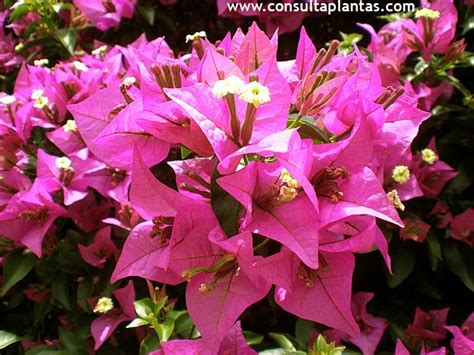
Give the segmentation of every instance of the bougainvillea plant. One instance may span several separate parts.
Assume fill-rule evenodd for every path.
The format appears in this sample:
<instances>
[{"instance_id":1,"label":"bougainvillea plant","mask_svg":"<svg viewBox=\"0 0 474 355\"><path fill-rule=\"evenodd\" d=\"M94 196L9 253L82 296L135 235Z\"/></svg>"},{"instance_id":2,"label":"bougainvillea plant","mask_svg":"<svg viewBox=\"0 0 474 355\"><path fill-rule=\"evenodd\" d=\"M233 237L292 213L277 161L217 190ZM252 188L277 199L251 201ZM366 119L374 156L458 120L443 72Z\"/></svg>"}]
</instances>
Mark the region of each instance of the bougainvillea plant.
<instances>
[{"instance_id":1,"label":"bougainvillea plant","mask_svg":"<svg viewBox=\"0 0 474 355\"><path fill-rule=\"evenodd\" d=\"M254 22L212 42L204 30L182 36L188 50L176 53L163 37L149 39L143 35L127 43L114 44L106 38L119 34L124 22L154 21L181 2L163 1L159 4L121 0L68 2L28 0L4 4L0 65L3 91L0 95L0 294L1 298L0 349L8 354L312 354L373 353L474 354L473 294L474 290L474 203L472 199L474 97L469 79L474 58L468 47L474 17L469 0L457 9L452 0L421 1L416 12L384 16L389 22L376 31L372 24L359 23L357 28L366 35L366 46L356 44L363 36L350 33L317 48L304 26L300 28L294 55L282 57L276 22L287 33L299 28L304 15L287 16L283 22L263 16L266 32ZM212 5L224 16L225 0Z\"/></svg>"}]
</instances>

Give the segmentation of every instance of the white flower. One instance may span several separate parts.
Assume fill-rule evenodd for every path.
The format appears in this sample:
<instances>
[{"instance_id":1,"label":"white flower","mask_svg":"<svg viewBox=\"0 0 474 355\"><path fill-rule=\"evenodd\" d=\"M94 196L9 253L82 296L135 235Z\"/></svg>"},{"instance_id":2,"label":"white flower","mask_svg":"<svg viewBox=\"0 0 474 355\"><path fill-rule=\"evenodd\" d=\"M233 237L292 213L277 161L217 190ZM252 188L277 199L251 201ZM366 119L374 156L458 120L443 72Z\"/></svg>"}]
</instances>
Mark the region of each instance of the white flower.
<instances>
[{"instance_id":1,"label":"white flower","mask_svg":"<svg viewBox=\"0 0 474 355\"><path fill-rule=\"evenodd\" d=\"M271 101L270 93L268 87L261 85L258 81L254 81L245 85L242 89L241 94L239 98L244 101L252 104L256 107L263 103L267 103Z\"/></svg>"},{"instance_id":2,"label":"white flower","mask_svg":"<svg viewBox=\"0 0 474 355\"><path fill-rule=\"evenodd\" d=\"M121 84L122 85L128 87L132 86L133 85L137 82L136 78L132 76L124 78Z\"/></svg>"},{"instance_id":3,"label":"white flower","mask_svg":"<svg viewBox=\"0 0 474 355\"><path fill-rule=\"evenodd\" d=\"M422 160L426 163L430 165L434 164L438 159L438 157L436 153L432 150L428 148L426 148L421 151L422 156Z\"/></svg>"},{"instance_id":4,"label":"white flower","mask_svg":"<svg viewBox=\"0 0 474 355\"><path fill-rule=\"evenodd\" d=\"M42 89L36 89L35 91L34 89L31 95L31 99L35 100L33 106L38 109L43 109L49 102L49 101L48 97L44 96L44 90Z\"/></svg>"},{"instance_id":5,"label":"white flower","mask_svg":"<svg viewBox=\"0 0 474 355\"><path fill-rule=\"evenodd\" d=\"M77 71L86 72L90 69L83 63L79 61L74 61L73 60L72 65Z\"/></svg>"},{"instance_id":6,"label":"white flower","mask_svg":"<svg viewBox=\"0 0 474 355\"><path fill-rule=\"evenodd\" d=\"M393 169L392 173L392 177L394 181L400 184L404 184L405 183L409 180L410 176L410 171L408 167L404 165L398 165Z\"/></svg>"},{"instance_id":7,"label":"white flower","mask_svg":"<svg viewBox=\"0 0 474 355\"><path fill-rule=\"evenodd\" d=\"M111 298L107 297L103 297L99 299L96 305L93 310L94 313L99 314L104 314L114 308L114 304Z\"/></svg>"},{"instance_id":8,"label":"white flower","mask_svg":"<svg viewBox=\"0 0 474 355\"><path fill-rule=\"evenodd\" d=\"M7 95L0 97L0 104L8 105L14 103L16 101L16 97L12 95Z\"/></svg>"},{"instance_id":9,"label":"white flower","mask_svg":"<svg viewBox=\"0 0 474 355\"><path fill-rule=\"evenodd\" d=\"M55 164L58 169L67 169L71 167L72 161L67 157L59 157L55 159Z\"/></svg>"},{"instance_id":10,"label":"white flower","mask_svg":"<svg viewBox=\"0 0 474 355\"><path fill-rule=\"evenodd\" d=\"M99 56L107 51L107 46L105 45L103 45L93 50L91 53L96 56Z\"/></svg>"},{"instance_id":11,"label":"white flower","mask_svg":"<svg viewBox=\"0 0 474 355\"><path fill-rule=\"evenodd\" d=\"M195 32L195 33L191 35L191 34L186 35L186 43L195 41L196 40L200 38L204 38L207 37L206 32L204 31L198 31L200 32Z\"/></svg>"},{"instance_id":12,"label":"white flower","mask_svg":"<svg viewBox=\"0 0 474 355\"><path fill-rule=\"evenodd\" d=\"M425 17L433 20L439 18L440 14L440 12L439 11L435 11L428 8L424 8L417 10L415 14L415 18Z\"/></svg>"},{"instance_id":13,"label":"white flower","mask_svg":"<svg viewBox=\"0 0 474 355\"><path fill-rule=\"evenodd\" d=\"M67 121L63 126L64 131L68 133L75 132L77 132L77 125L75 121L73 120L67 120Z\"/></svg>"},{"instance_id":14,"label":"white flower","mask_svg":"<svg viewBox=\"0 0 474 355\"><path fill-rule=\"evenodd\" d=\"M225 79L216 81L212 89L212 94L220 99L228 94L240 94L242 89L245 84L243 80L236 76L232 75Z\"/></svg>"},{"instance_id":15,"label":"white flower","mask_svg":"<svg viewBox=\"0 0 474 355\"><path fill-rule=\"evenodd\" d=\"M49 65L49 60L45 58L37 60L34 60L34 65L38 67L42 67L47 65L48 63Z\"/></svg>"},{"instance_id":16,"label":"white flower","mask_svg":"<svg viewBox=\"0 0 474 355\"><path fill-rule=\"evenodd\" d=\"M41 98L43 96L44 90L42 89L37 89L33 90L33 91L31 95L31 99L35 100Z\"/></svg>"}]
</instances>

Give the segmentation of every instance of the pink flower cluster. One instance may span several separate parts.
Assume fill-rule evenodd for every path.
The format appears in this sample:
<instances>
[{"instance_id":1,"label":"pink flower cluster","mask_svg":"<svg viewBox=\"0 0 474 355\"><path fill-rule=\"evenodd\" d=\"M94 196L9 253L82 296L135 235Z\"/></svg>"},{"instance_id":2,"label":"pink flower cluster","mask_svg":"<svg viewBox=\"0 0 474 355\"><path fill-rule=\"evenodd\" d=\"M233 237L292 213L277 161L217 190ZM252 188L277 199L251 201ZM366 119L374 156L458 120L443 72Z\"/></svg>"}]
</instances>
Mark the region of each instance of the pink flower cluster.
<instances>
[{"instance_id":1,"label":"pink flower cluster","mask_svg":"<svg viewBox=\"0 0 474 355\"><path fill-rule=\"evenodd\" d=\"M122 19L131 19L135 11L136 0L74 0L73 3L83 13L87 20L100 30L105 31L110 28L117 27Z\"/></svg>"},{"instance_id":2,"label":"pink flower cluster","mask_svg":"<svg viewBox=\"0 0 474 355\"><path fill-rule=\"evenodd\" d=\"M352 296L352 279L355 263L354 253L366 253L377 247L391 269L387 243L379 225L413 226L405 234L407 239L423 238L421 225L401 219L397 210L405 210L403 202L421 196L433 199L456 173L438 157L434 140L427 148L414 154L409 148L421 124L431 115L419 107L430 108L437 97L433 88L411 88L398 82L399 67L425 30L420 20L397 23L373 35L374 63L356 48L351 55L338 54L336 40L326 49L317 50L302 28L295 60L277 62L278 37L268 38L254 23L246 33L229 34L215 46L200 33L190 36L192 52L176 58L162 37L148 43L143 37L127 47L99 47L91 53L57 65L54 69L25 65L20 72L12 95L0 94L0 228L2 236L40 256L46 252L43 240L59 217L70 218L84 232L99 230L92 244L78 249L86 262L100 269L118 251L111 239L111 227L128 233L111 282L134 276L171 285L186 282L186 306L203 339L196 340L175 340L165 343L156 354L205 349L215 354L228 348L239 348L239 354L254 353L245 343L238 320L243 311L266 296L274 286L274 302L289 313L332 327L334 336L359 346L366 353L373 353L386 328L386 322L367 313L364 308L373 295L362 293ZM119 314L101 316L91 326L97 349L120 323L133 318L133 283L115 292L123 311ZM427 6L447 5L432 30L433 37L417 49L427 56L431 53L448 53L453 44L451 2L439 0ZM451 235L458 240L472 236L472 218L459 216L453 219ZM452 326L456 346L472 346L472 339ZM379 39L388 31L394 31L391 41ZM101 14L99 24L110 26ZM159 164L157 175L149 169ZM46 131L46 137L38 137L36 133Z\"/></svg>"}]
</instances>

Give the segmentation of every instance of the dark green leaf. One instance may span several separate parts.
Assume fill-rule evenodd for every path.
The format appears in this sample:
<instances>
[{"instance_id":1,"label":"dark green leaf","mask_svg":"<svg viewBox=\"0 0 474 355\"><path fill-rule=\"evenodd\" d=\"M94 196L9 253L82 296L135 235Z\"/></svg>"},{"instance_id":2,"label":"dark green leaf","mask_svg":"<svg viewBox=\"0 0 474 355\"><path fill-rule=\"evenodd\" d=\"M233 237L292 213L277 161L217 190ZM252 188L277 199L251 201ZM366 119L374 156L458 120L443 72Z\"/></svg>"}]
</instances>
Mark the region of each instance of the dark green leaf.
<instances>
[{"instance_id":1,"label":"dark green leaf","mask_svg":"<svg viewBox=\"0 0 474 355\"><path fill-rule=\"evenodd\" d=\"M66 28L58 30L56 34L58 39L64 47L68 50L69 54L73 54L75 50L77 38L76 37L76 33L75 29L71 28Z\"/></svg>"},{"instance_id":2,"label":"dark green leaf","mask_svg":"<svg viewBox=\"0 0 474 355\"><path fill-rule=\"evenodd\" d=\"M71 310L71 305L70 301L68 285L68 281L65 275L63 274L58 274L53 282L52 287L52 295L62 306L68 310Z\"/></svg>"},{"instance_id":3,"label":"dark green leaf","mask_svg":"<svg viewBox=\"0 0 474 355\"><path fill-rule=\"evenodd\" d=\"M445 259L448 266L463 282L470 290L474 292L474 251L466 245L460 242L454 241L449 241L443 250Z\"/></svg>"},{"instance_id":4,"label":"dark green leaf","mask_svg":"<svg viewBox=\"0 0 474 355\"><path fill-rule=\"evenodd\" d=\"M297 319L295 327L295 332L296 338L302 348L307 348L310 336L311 331L314 329L314 323L311 321L303 319Z\"/></svg>"},{"instance_id":5,"label":"dark green leaf","mask_svg":"<svg viewBox=\"0 0 474 355\"><path fill-rule=\"evenodd\" d=\"M26 355L39 355L56 354L57 352L55 351L56 347L53 346L41 345L28 350L25 354Z\"/></svg>"},{"instance_id":6,"label":"dark green leaf","mask_svg":"<svg viewBox=\"0 0 474 355\"><path fill-rule=\"evenodd\" d=\"M187 312L179 316L175 321L175 334L179 334L180 335L184 338L193 338L193 335L195 327L190 318Z\"/></svg>"},{"instance_id":7,"label":"dark green leaf","mask_svg":"<svg viewBox=\"0 0 474 355\"><path fill-rule=\"evenodd\" d=\"M403 243L397 242L399 243L393 243L390 252L391 257L392 261L392 267L393 275L388 275L388 284L390 288L394 288L401 284L411 273L413 271L415 264L415 256L414 252L410 246Z\"/></svg>"},{"instance_id":8,"label":"dark green leaf","mask_svg":"<svg viewBox=\"0 0 474 355\"><path fill-rule=\"evenodd\" d=\"M211 182L211 206L222 228L228 237L238 233L238 225L240 213L243 207L234 197L229 194L215 181L221 176L215 167Z\"/></svg>"},{"instance_id":9,"label":"dark green leaf","mask_svg":"<svg viewBox=\"0 0 474 355\"><path fill-rule=\"evenodd\" d=\"M150 26L153 26L155 21L155 11L153 6L151 5L139 5L138 7L138 11L146 20Z\"/></svg>"},{"instance_id":10,"label":"dark green leaf","mask_svg":"<svg viewBox=\"0 0 474 355\"><path fill-rule=\"evenodd\" d=\"M34 324L35 326L39 324L45 317L50 311L52 307L52 299L49 297L47 297L41 301L34 304Z\"/></svg>"},{"instance_id":11,"label":"dark green leaf","mask_svg":"<svg viewBox=\"0 0 474 355\"><path fill-rule=\"evenodd\" d=\"M442 259L440 242L436 235L432 233L430 233L427 238L425 244L427 248L429 260L431 267L431 268L434 272L437 268L438 264Z\"/></svg>"},{"instance_id":12,"label":"dark green leaf","mask_svg":"<svg viewBox=\"0 0 474 355\"><path fill-rule=\"evenodd\" d=\"M5 258L3 265L4 282L3 283L1 292L1 296L4 296L7 291L17 283L20 281L31 271L35 264L36 259L35 255L31 253L25 254L20 250L14 251Z\"/></svg>"},{"instance_id":13,"label":"dark green leaf","mask_svg":"<svg viewBox=\"0 0 474 355\"><path fill-rule=\"evenodd\" d=\"M144 339L141 344L139 354L142 355L147 355L155 350L159 349L160 347L160 340L159 340L157 335L153 333Z\"/></svg>"},{"instance_id":14,"label":"dark green leaf","mask_svg":"<svg viewBox=\"0 0 474 355\"><path fill-rule=\"evenodd\" d=\"M92 294L93 290L92 284L91 280L87 279L80 283L79 284L77 290L77 301L83 310L89 313L92 313L90 307L90 306L87 301L87 298Z\"/></svg>"},{"instance_id":15,"label":"dark green leaf","mask_svg":"<svg viewBox=\"0 0 474 355\"><path fill-rule=\"evenodd\" d=\"M60 327L59 330L60 345L70 354L83 355L81 354L87 355L88 353L83 340L73 332L65 330L64 328Z\"/></svg>"}]
</instances>

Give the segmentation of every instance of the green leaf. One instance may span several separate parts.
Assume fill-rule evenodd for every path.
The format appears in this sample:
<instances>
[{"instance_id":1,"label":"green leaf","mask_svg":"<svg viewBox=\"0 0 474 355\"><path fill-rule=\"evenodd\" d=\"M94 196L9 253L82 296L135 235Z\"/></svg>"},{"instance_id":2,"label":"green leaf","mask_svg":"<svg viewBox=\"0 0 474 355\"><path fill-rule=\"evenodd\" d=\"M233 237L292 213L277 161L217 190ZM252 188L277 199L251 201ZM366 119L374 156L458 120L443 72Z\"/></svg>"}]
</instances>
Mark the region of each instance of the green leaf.
<instances>
[{"instance_id":1,"label":"green leaf","mask_svg":"<svg viewBox=\"0 0 474 355\"><path fill-rule=\"evenodd\" d=\"M70 301L68 285L68 281L65 275L63 274L58 274L52 284L52 295L65 309L70 310L71 310L71 305Z\"/></svg>"},{"instance_id":2,"label":"green leaf","mask_svg":"<svg viewBox=\"0 0 474 355\"><path fill-rule=\"evenodd\" d=\"M155 350L159 349L160 347L160 341L157 335L153 333L147 337L141 342L140 347L139 354L142 355L147 355Z\"/></svg>"},{"instance_id":3,"label":"green leaf","mask_svg":"<svg viewBox=\"0 0 474 355\"><path fill-rule=\"evenodd\" d=\"M474 14L472 14L472 15L466 18L465 22L464 22L462 27L463 27L462 35L464 35L471 30L474 29Z\"/></svg>"},{"instance_id":4,"label":"green leaf","mask_svg":"<svg viewBox=\"0 0 474 355\"><path fill-rule=\"evenodd\" d=\"M52 306L52 300L50 297L45 297L42 301L34 303L34 309L33 313L34 319L34 325L37 326L45 317L51 310Z\"/></svg>"},{"instance_id":5,"label":"green leaf","mask_svg":"<svg viewBox=\"0 0 474 355\"><path fill-rule=\"evenodd\" d=\"M445 259L448 266L454 274L456 274L469 289L474 292L474 251L466 245L460 242L452 241L447 243L447 244L443 250Z\"/></svg>"},{"instance_id":6,"label":"green leaf","mask_svg":"<svg viewBox=\"0 0 474 355\"><path fill-rule=\"evenodd\" d=\"M68 50L69 54L73 54L75 50L77 40L76 36L76 32L75 29L71 28L62 28L64 29L59 29L56 33L56 35L61 44Z\"/></svg>"},{"instance_id":7,"label":"green leaf","mask_svg":"<svg viewBox=\"0 0 474 355\"><path fill-rule=\"evenodd\" d=\"M83 340L79 336L74 333L66 330L60 326L59 330L59 334L60 344L69 354L82 355L82 354L87 355L88 353Z\"/></svg>"},{"instance_id":8,"label":"green leaf","mask_svg":"<svg viewBox=\"0 0 474 355\"><path fill-rule=\"evenodd\" d=\"M170 338L173 333L174 327L174 323L172 320L168 319L162 323L158 323L154 324L154 327L161 341L166 341Z\"/></svg>"},{"instance_id":9,"label":"green leaf","mask_svg":"<svg viewBox=\"0 0 474 355\"><path fill-rule=\"evenodd\" d=\"M189 149L184 146L181 146L181 159L185 159L192 154L193 154L193 151Z\"/></svg>"},{"instance_id":10,"label":"green leaf","mask_svg":"<svg viewBox=\"0 0 474 355\"><path fill-rule=\"evenodd\" d=\"M154 307L154 303L149 298L145 298L134 302L135 311L138 316L143 319L147 319L148 320L154 318L154 313L153 311Z\"/></svg>"},{"instance_id":11,"label":"green leaf","mask_svg":"<svg viewBox=\"0 0 474 355\"><path fill-rule=\"evenodd\" d=\"M136 318L125 327L128 328L134 328L146 325L150 324L149 323L148 321L140 318Z\"/></svg>"},{"instance_id":12,"label":"green leaf","mask_svg":"<svg viewBox=\"0 0 474 355\"><path fill-rule=\"evenodd\" d=\"M414 252L410 246L403 243L398 242L392 244L392 249L390 253L392 261L392 267L393 275L388 275L388 284L390 288L394 288L398 286L410 275L414 268L415 264L415 256Z\"/></svg>"},{"instance_id":13,"label":"green leaf","mask_svg":"<svg viewBox=\"0 0 474 355\"><path fill-rule=\"evenodd\" d=\"M17 6L16 6L11 14L9 18L9 22L11 23L17 19L18 19L24 16L30 12L30 8L28 4L21 4Z\"/></svg>"},{"instance_id":14,"label":"green leaf","mask_svg":"<svg viewBox=\"0 0 474 355\"><path fill-rule=\"evenodd\" d=\"M279 333L269 333L269 336L274 340L277 345L284 349L288 351L297 351L296 345L297 343L296 339L287 334Z\"/></svg>"},{"instance_id":15,"label":"green leaf","mask_svg":"<svg viewBox=\"0 0 474 355\"><path fill-rule=\"evenodd\" d=\"M288 120L287 126L294 128L299 127L298 131L302 139L303 138L308 138L312 139L314 143L319 143L323 142L326 143L330 142L330 138L328 134L323 130L316 126L314 120L311 119L305 116L301 118L298 122L296 118L290 116Z\"/></svg>"},{"instance_id":16,"label":"green leaf","mask_svg":"<svg viewBox=\"0 0 474 355\"><path fill-rule=\"evenodd\" d=\"M77 293L77 301L78 303L84 311L88 313L92 313L90 306L87 301L87 298L92 294L93 290L92 281L89 279L85 279L85 280L78 284Z\"/></svg>"},{"instance_id":17,"label":"green leaf","mask_svg":"<svg viewBox=\"0 0 474 355\"><path fill-rule=\"evenodd\" d=\"M306 348L308 347L308 344L311 332L314 328L314 323L311 321L303 319L297 319L295 326L295 335L301 347Z\"/></svg>"},{"instance_id":18,"label":"green leaf","mask_svg":"<svg viewBox=\"0 0 474 355\"><path fill-rule=\"evenodd\" d=\"M21 250L14 251L6 257L3 264L3 268L4 280L0 296L4 296L8 290L25 277L31 271L35 264L36 258L34 254L30 253L24 255Z\"/></svg>"},{"instance_id":19,"label":"green leaf","mask_svg":"<svg viewBox=\"0 0 474 355\"><path fill-rule=\"evenodd\" d=\"M264 339L263 335L258 334L250 331L243 331L243 335L246 341L249 346L256 345L260 344L263 340Z\"/></svg>"},{"instance_id":20,"label":"green leaf","mask_svg":"<svg viewBox=\"0 0 474 355\"><path fill-rule=\"evenodd\" d=\"M193 335L195 332L195 327L189 316L190 315L186 312L180 316L175 320L175 334L179 334L180 335L184 338L189 339L194 338Z\"/></svg>"},{"instance_id":21,"label":"green leaf","mask_svg":"<svg viewBox=\"0 0 474 355\"><path fill-rule=\"evenodd\" d=\"M56 351L57 347L44 345L40 345L29 350L24 354L27 355L38 355L55 354L58 352Z\"/></svg>"},{"instance_id":22,"label":"green leaf","mask_svg":"<svg viewBox=\"0 0 474 355\"><path fill-rule=\"evenodd\" d=\"M242 206L236 199L225 191L216 181L221 176L217 170L217 164L211 179L211 206L222 228L228 237L238 233L238 222Z\"/></svg>"},{"instance_id":23,"label":"green leaf","mask_svg":"<svg viewBox=\"0 0 474 355\"><path fill-rule=\"evenodd\" d=\"M312 351L316 354L338 355L342 355L343 351L346 350L344 346L337 347L334 342L328 343L322 334L319 334L319 335L315 342L313 346L313 350Z\"/></svg>"},{"instance_id":24,"label":"green leaf","mask_svg":"<svg viewBox=\"0 0 474 355\"><path fill-rule=\"evenodd\" d=\"M287 350L283 348L275 348L277 349L272 349L259 352L258 354L261 355L307 355L307 352L301 351L293 351Z\"/></svg>"},{"instance_id":25,"label":"green leaf","mask_svg":"<svg viewBox=\"0 0 474 355\"><path fill-rule=\"evenodd\" d=\"M151 5L139 5L138 7L138 11L146 20L150 26L153 26L155 22L155 11L153 6Z\"/></svg>"},{"instance_id":26,"label":"green leaf","mask_svg":"<svg viewBox=\"0 0 474 355\"><path fill-rule=\"evenodd\" d=\"M0 349L3 349L7 347L12 344L13 344L22 340L22 338L12 333L10 333L6 331L0 330Z\"/></svg>"},{"instance_id":27,"label":"green leaf","mask_svg":"<svg viewBox=\"0 0 474 355\"><path fill-rule=\"evenodd\" d=\"M431 268L434 272L436 270L438 265L439 261L443 260L441 252L441 247L439 239L437 238L435 234L431 233L430 233L427 238L425 244L427 248L429 261L431 266Z\"/></svg>"},{"instance_id":28,"label":"green leaf","mask_svg":"<svg viewBox=\"0 0 474 355\"><path fill-rule=\"evenodd\" d=\"M56 4L52 4L52 7L56 13L59 13L60 11L67 10L71 9L72 5L68 3L64 3L60 2Z\"/></svg>"}]
</instances>

